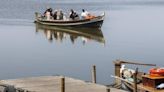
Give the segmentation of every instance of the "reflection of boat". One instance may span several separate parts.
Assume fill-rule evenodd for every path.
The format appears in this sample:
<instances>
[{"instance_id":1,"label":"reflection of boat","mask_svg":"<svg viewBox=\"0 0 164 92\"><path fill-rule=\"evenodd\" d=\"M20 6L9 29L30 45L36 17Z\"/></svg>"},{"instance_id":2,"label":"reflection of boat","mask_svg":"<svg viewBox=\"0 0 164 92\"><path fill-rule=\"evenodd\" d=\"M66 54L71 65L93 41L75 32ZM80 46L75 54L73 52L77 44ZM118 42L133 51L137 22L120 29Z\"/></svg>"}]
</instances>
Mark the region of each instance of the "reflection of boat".
<instances>
[{"instance_id":1,"label":"reflection of boat","mask_svg":"<svg viewBox=\"0 0 164 92\"><path fill-rule=\"evenodd\" d=\"M89 40L93 40L98 42L101 43L105 44L105 40L102 33L101 29L97 28L90 28L82 27L78 28L72 27L74 28L70 27L63 27L65 28L61 27L50 26L39 24L40 23L36 23L36 32L40 31L44 31L45 36L46 34L47 39L51 40L49 41L53 40L53 38L57 40L61 39L59 40L61 41L65 38L67 37L65 36L69 36L70 39L73 44L74 42L77 38L81 38L81 39L84 44Z\"/></svg>"},{"instance_id":2,"label":"reflection of boat","mask_svg":"<svg viewBox=\"0 0 164 92\"><path fill-rule=\"evenodd\" d=\"M100 16L95 17L90 19L86 19L74 20L47 20L43 17L42 16L41 14L37 13L36 12L36 17L35 22L46 25L50 25L53 26L51 25L56 26L80 26L81 28L81 26L85 27L83 26L88 27L101 27L105 16L105 13L104 13Z\"/></svg>"}]
</instances>

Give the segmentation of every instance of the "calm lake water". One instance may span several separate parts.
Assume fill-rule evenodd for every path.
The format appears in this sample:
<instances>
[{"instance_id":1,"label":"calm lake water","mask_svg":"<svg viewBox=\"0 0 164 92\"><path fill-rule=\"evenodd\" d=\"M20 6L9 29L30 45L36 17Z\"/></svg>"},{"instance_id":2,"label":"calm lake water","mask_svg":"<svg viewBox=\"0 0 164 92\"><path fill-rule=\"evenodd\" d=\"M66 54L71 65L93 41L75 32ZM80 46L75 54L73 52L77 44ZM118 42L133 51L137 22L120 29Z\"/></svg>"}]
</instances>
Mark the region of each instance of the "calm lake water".
<instances>
[{"instance_id":1,"label":"calm lake water","mask_svg":"<svg viewBox=\"0 0 164 92\"><path fill-rule=\"evenodd\" d=\"M98 82L103 84L107 84L112 83L113 79L109 76L114 73L113 61L117 59L142 62L143 63L154 63L160 66L164 67L164 39L164 2L159 0L150 0L150 2L143 1L139 0L127 2L116 0L111 1L105 0L101 2L98 0L86 2L83 0L77 0L73 3L67 0L62 1L58 0L0 0L0 79L18 78L25 77L45 75L63 75L78 78L89 81L91 80L91 66L95 64L97 67ZM81 9L84 8L91 12L95 14L101 14L104 10L106 14L104 23L100 31L97 35L90 33L84 36L82 35L69 33L65 32L46 30L43 28L38 29L34 23L34 12L38 11L43 13L47 5L55 9L63 9L67 14L70 8L74 9L78 12L81 12ZM140 70L147 72L150 67L140 67ZM94 31L93 29L88 31Z\"/></svg>"}]
</instances>

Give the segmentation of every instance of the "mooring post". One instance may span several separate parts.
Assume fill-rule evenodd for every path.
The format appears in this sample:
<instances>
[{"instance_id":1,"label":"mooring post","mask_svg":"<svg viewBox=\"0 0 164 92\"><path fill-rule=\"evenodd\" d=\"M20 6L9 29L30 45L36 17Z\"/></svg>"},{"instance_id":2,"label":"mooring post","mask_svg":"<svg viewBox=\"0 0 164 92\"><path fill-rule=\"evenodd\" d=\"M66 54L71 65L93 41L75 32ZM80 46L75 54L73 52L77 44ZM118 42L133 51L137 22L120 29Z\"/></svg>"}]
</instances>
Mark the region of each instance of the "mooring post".
<instances>
[{"instance_id":1,"label":"mooring post","mask_svg":"<svg viewBox=\"0 0 164 92\"><path fill-rule=\"evenodd\" d=\"M38 17L38 13L36 11L35 13L35 19L39 18ZM36 20L35 21L36 23Z\"/></svg>"},{"instance_id":2,"label":"mooring post","mask_svg":"<svg viewBox=\"0 0 164 92\"><path fill-rule=\"evenodd\" d=\"M107 86L106 92L110 92L110 88L108 87Z\"/></svg>"},{"instance_id":3,"label":"mooring post","mask_svg":"<svg viewBox=\"0 0 164 92\"><path fill-rule=\"evenodd\" d=\"M92 67L92 83L96 83L96 66L94 64Z\"/></svg>"},{"instance_id":4,"label":"mooring post","mask_svg":"<svg viewBox=\"0 0 164 92\"><path fill-rule=\"evenodd\" d=\"M134 90L132 91L137 92L137 80L138 68L136 68L134 75Z\"/></svg>"},{"instance_id":5,"label":"mooring post","mask_svg":"<svg viewBox=\"0 0 164 92\"><path fill-rule=\"evenodd\" d=\"M121 66L122 64L120 60L116 60L115 62L114 60L115 68L115 76L121 77L120 76L120 72Z\"/></svg>"},{"instance_id":6,"label":"mooring post","mask_svg":"<svg viewBox=\"0 0 164 92\"><path fill-rule=\"evenodd\" d=\"M61 92L65 92L65 78L63 76L61 79Z\"/></svg>"},{"instance_id":7,"label":"mooring post","mask_svg":"<svg viewBox=\"0 0 164 92\"><path fill-rule=\"evenodd\" d=\"M122 64L120 60L116 60L115 62L114 60L115 68L115 76L120 77L120 72L121 66ZM115 79L115 83L116 85L120 85L121 83L121 81L117 79Z\"/></svg>"}]
</instances>

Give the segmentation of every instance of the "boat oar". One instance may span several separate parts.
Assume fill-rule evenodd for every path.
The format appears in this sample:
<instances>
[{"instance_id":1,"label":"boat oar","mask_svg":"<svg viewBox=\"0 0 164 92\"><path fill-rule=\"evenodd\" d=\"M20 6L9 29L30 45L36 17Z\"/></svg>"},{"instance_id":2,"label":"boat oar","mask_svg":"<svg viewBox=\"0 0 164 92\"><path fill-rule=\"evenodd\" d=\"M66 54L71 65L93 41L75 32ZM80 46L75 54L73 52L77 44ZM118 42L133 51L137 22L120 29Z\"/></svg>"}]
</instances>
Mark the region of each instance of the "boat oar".
<instances>
[{"instance_id":1,"label":"boat oar","mask_svg":"<svg viewBox=\"0 0 164 92\"><path fill-rule=\"evenodd\" d=\"M123 78L116 76L112 75L110 76L116 79L119 79L120 80L128 83L132 85L134 84L134 83L127 80L128 79L123 79Z\"/></svg>"}]
</instances>

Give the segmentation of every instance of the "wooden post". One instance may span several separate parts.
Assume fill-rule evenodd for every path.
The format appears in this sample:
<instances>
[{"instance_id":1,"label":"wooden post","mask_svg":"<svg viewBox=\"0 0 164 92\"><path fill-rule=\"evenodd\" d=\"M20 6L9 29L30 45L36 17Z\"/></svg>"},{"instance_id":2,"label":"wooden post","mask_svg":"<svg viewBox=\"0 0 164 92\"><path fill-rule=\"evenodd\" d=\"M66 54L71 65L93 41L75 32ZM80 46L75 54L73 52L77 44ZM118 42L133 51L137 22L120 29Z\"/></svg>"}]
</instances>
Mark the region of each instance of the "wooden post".
<instances>
[{"instance_id":1,"label":"wooden post","mask_svg":"<svg viewBox=\"0 0 164 92\"><path fill-rule=\"evenodd\" d=\"M65 78L63 76L61 79L61 92L65 92Z\"/></svg>"},{"instance_id":2,"label":"wooden post","mask_svg":"<svg viewBox=\"0 0 164 92\"><path fill-rule=\"evenodd\" d=\"M115 76L120 77L120 72L121 66L122 64L120 60L116 60L115 62L114 60L115 68ZM115 79L115 83L116 85L120 85L121 83L121 81L117 79Z\"/></svg>"},{"instance_id":3,"label":"wooden post","mask_svg":"<svg viewBox=\"0 0 164 92\"><path fill-rule=\"evenodd\" d=\"M137 80L138 68L136 68L134 75L134 90L132 91L137 92Z\"/></svg>"},{"instance_id":4,"label":"wooden post","mask_svg":"<svg viewBox=\"0 0 164 92\"><path fill-rule=\"evenodd\" d=\"M110 88L108 87L107 86L106 92L110 92Z\"/></svg>"},{"instance_id":5,"label":"wooden post","mask_svg":"<svg viewBox=\"0 0 164 92\"><path fill-rule=\"evenodd\" d=\"M36 21L37 17L38 19L38 14L39 13L35 12L35 23Z\"/></svg>"},{"instance_id":6,"label":"wooden post","mask_svg":"<svg viewBox=\"0 0 164 92\"><path fill-rule=\"evenodd\" d=\"M92 67L92 83L96 83L96 66L94 64Z\"/></svg>"}]
</instances>

